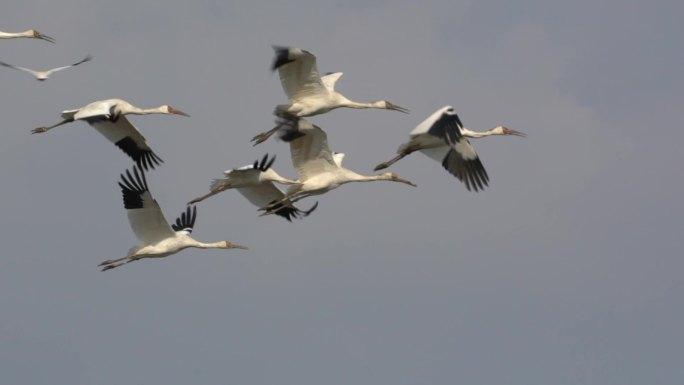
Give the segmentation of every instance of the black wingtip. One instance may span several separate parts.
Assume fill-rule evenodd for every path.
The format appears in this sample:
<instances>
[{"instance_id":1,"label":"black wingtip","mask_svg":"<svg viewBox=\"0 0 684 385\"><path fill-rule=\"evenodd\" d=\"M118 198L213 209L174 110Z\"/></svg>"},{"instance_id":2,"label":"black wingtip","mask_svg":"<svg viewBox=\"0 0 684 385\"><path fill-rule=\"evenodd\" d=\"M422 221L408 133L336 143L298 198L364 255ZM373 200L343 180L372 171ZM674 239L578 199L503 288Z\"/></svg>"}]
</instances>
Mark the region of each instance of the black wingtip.
<instances>
[{"instance_id":1,"label":"black wingtip","mask_svg":"<svg viewBox=\"0 0 684 385\"><path fill-rule=\"evenodd\" d=\"M125 153L132 158L138 167L147 171L153 169L163 163L162 159L152 151L148 149L140 148L136 142L131 137L125 137L114 144L121 149Z\"/></svg>"},{"instance_id":2,"label":"black wingtip","mask_svg":"<svg viewBox=\"0 0 684 385\"><path fill-rule=\"evenodd\" d=\"M133 168L133 173L128 169L123 173L121 175L121 180L118 184L121 190L123 196L124 206L127 209L138 209L143 207L142 193L143 194L148 191L147 183L144 172L138 169L135 165Z\"/></svg>"},{"instance_id":3,"label":"black wingtip","mask_svg":"<svg viewBox=\"0 0 684 385\"><path fill-rule=\"evenodd\" d=\"M283 203L275 207L279 207L274 213L286 219L287 221L292 222L292 219L300 219L306 217L312 213L318 206L318 201L312 207L305 211L304 211L293 206L292 204L286 205Z\"/></svg>"},{"instance_id":4,"label":"black wingtip","mask_svg":"<svg viewBox=\"0 0 684 385\"><path fill-rule=\"evenodd\" d=\"M197 205L189 205L184 212L182 212L180 216L176 218L176 222L171 224L172 229L175 231L186 231L191 233L194 227L195 222L197 214Z\"/></svg>"},{"instance_id":5,"label":"black wingtip","mask_svg":"<svg viewBox=\"0 0 684 385\"><path fill-rule=\"evenodd\" d=\"M452 149L443 160L442 165L448 172L464 183L467 190L476 192L484 190L488 185L489 178L487 173L479 158L468 160L460 159L459 155Z\"/></svg>"},{"instance_id":6,"label":"black wingtip","mask_svg":"<svg viewBox=\"0 0 684 385\"><path fill-rule=\"evenodd\" d=\"M284 65L294 61L293 59L289 59L289 47L272 46L275 51L275 58L271 67L271 71L275 71L280 67Z\"/></svg>"},{"instance_id":7,"label":"black wingtip","mask_svg":"<svg viewBox=\"0 0 684 385\"><path fill-rule=\"evenodd\" d=\"M260 161L255 161L255 168L263 172L264 171L268 170L273 164L275 160L276 156L276 155L269 159L269 155L267 152Z\"/></svg>"}]
</instances>

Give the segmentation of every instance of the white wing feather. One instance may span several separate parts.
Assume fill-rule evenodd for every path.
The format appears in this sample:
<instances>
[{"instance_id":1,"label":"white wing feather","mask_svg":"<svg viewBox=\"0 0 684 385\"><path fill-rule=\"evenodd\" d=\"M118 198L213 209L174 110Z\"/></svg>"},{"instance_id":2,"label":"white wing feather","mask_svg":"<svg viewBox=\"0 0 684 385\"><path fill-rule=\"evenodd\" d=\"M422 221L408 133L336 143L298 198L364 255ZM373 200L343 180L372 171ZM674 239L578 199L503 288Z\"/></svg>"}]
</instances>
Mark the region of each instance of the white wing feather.
<instances>
[{"instance_id":1,"label":"white wing feather","mask_svg":"<svg viewBox=\"0 0 684 385\"><path fill-rule=\"evenodd\" d=\"M106 120L95 121L89 124L94 127L100 133L113 143L118 143L122 138L129 137L135 142L141 150L152 150L147 144L146 140L139 130L131 124L125 116L121 116L114 122Z\"/></svg>"},{"instance_id":2,"label":"white wing feather","mask_svg":"<svg viewBox=\"0 0 684 385\"><path fill-rule=\"evenodd\" d=\"M327 134L321 128L314 125L304 119L299 119L298 131L304 135L293 140L290 143L291 156L294 168L298 171L299 180L303 182L319 174L327 172L333 172L339 168L328 145L327 138Z\"/></svg>"},{"instance_id":3,"label":"white wing feather","mask_svg":"<svg viewBox=\"0 0 684 385\"><path fill-rule=\"evenodd\" d=\"M290 48L288 53L295 61L283 65L278 68L279 75L283 89L289 99L301 98L328 92L322 81L316 65L316 58L312 53L295 48Z\"/></svg>"},{"instance_id":4,"label":"white wing feather","mask_svg":"<svg viewBox=\"0 0 684 385\"><path fill-rule=\"evenodd\" d=\"M335 87L334 89L336 83L343 74L342 72L338 72L334 73L330 73L325 75L326 76L321 77L321 80L323 84L329 92L334 92Z\"/></svg>"},{"instance_id":5,"label":"white wing feather","mask_svg":"<svg viewBox=\"0 0 684 385\"><path fill-rule=\"evenodd\" d=\"M152 197L149 191L145 191L141 196L143 203L143 208L127 209L127 215L132 229L139 241L145 245L150 245L155 244L167 238L174 237L175 233L165 218L161 209L156 201Z\"/></svg>"}]
</instances>

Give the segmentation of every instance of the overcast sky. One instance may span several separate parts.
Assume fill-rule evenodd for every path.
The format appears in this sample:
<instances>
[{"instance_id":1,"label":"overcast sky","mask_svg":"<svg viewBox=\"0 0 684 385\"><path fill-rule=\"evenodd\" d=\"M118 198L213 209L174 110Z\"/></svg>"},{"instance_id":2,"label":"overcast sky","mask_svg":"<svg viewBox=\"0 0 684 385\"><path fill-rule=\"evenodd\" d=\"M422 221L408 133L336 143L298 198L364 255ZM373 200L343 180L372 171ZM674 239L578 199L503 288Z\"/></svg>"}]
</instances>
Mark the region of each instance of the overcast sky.
<instances>
[{"instance_id":1,"label":"overcast sky","mask_svg":"<svg viewBox=\"0 0 684 385\"><path fill-rule=\"evenodd\" d=\"M57 39L57 44L27 39L0 40L0 60L39 70L72 63L91 53L93 61L54 75L43 83L22 72L1 67L0 198L0 382L11 384L291 384L295 385L380 384L620 384L679 384L684 376L684 288L682 251L684 166L681 114L684 102L682 1L376 1L294 1L272 3L248 1L8 1L1 7L0 30L10 32L34 28ZM287 145L274 139L253 148L248 139L273 125L272 107L286 101L277 74L269 73L274 45L297 46L317 54L320 72L344 71L336 89L358 101L388 100L411 110L410 115L380 110L337 110L310 119L328 132L331 148L346 153L345 166L368 175L377 163L390 159L413 127L440 107L453 104L465 125L479 131L501 124L528 134L528 138L498 137L472 140L490 176L490 187L479 193L469 192L435 162L417 152L390 168L419 186L391 183L351 184L301 204L306 207L318 199L320 207L307 219L290 224L276 216L263 217L237 192L226 192L199 204L194 236L201 241L229 240L248 246L249 250L189 250L162 260L142 260L102 274L96 266L101 260L122 257L137 241L129 226L116 180L133 162L84 122L71 123L41 135L29 135L32 128L58 122L60 112L106 98L122 98L142 108L170 104L193 117L155 116L130 118L165 164L147 175L150 190L171 221L224 170L248 164L267 153L278 155L274 168L285 177L295 177Z\"/></svg>"}]
</instances>

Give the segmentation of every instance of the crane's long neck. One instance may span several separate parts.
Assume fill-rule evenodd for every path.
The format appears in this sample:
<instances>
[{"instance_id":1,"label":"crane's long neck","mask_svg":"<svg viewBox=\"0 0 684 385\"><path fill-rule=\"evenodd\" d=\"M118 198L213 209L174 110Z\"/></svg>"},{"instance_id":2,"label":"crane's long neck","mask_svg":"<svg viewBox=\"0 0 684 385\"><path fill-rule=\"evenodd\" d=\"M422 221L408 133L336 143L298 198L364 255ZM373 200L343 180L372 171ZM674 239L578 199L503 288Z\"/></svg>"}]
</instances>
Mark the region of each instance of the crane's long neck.
<instances>
[{"instance_id":1,"label":"crane's long neck","mask_svg":"<svg viewBox=\"0 0 684 385\"><path fill-rule=\"evenodd\" d=\"M343 97L340 105L345 107L357 109L364 109L371 108L386 109L385 101L365 102L360 102L352 101Z\"/></svg>"},{"instance_id":2,"label":"crane's long neck","mask_svg":"<svg viewBox=\"0 0 684 385\"><path fill-rule=\"evenodd\" d=\"M24 37L32 37L33 35L33 31L29 30L26 31L14 33L2 32L0 30L0 38L7 39L11 38Z\"/></svg>"},{"instance_id":3,"label":"crane's long neck","mask_svg":"<svg viewBox=\"0 0 684 385\"><path fill-rule=\"evenodd\" d=\"M192 247L203 249L223 249L228 248L225 246L227 246L225 241L221 241L209 243L199 242L200 241L195 241L193 245L189 246Z\"/></svg>"},{"instance_id":4,"label":"crane's long neck","mask_svg":"<svg viewBox=\"0 0 684 385\"><path fill-rule=\"evenodd\" d=\"M498 126L485 131L473 131L467 128L463 127L462 126L461 131L462 135L467 137L474 138L478 138L495 135L505 135L503 126Z\"/></svg>"},{"instance_id":5,"label":"crane's long neck","mask_svg":"<svg viewBox=\"0 0 684 385\"><path fill-rule=\"evenodd\" d=\"M359 174L355 172L348 169L343 169L345 170L344 174L345 178L341 183L358 182L368 182L382 180L389 180L390 178L384 174L368 176Z\"/></svg>"},{"instance_id":6,"label":"crane's long neck","mask_svg":"<svg viewBox=\"0 0 684 385\"><path fill-rule=\"evenodd\" d=\"M127 112L129 114L139 115L160 114L168 114L168 107L166 106L162 106L154 108L145 109L133 106L129 106Z\"/></svg>"}]
</instances>

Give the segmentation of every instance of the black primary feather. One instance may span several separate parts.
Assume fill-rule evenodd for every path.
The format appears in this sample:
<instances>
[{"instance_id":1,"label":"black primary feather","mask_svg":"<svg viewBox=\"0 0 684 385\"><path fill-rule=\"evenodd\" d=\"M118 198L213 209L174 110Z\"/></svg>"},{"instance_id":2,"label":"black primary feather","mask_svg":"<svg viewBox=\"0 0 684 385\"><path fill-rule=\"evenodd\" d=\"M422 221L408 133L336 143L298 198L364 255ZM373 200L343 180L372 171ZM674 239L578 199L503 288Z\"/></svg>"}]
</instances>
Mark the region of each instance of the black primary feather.
<instances>
[{"instance_id":1,"label":"black primary feather","mask_svg":"<svg viewBox=\"0 0 684 385\"><path fill-rule=\"evenodd\" d=\"M134 166L134 173L132 174L127 168L125 175L121 173L121 182L118 182L122 192L125 209L138 209L143 208L143 201L142 196L145 192L149 191L144 173L141 169L138 173L138 168Z\"/></svg>"},{"instance_id":2,"label":"black primary feather","mask_svg":"<svg viewBox=\"0 0 684 385\"><path fill-rule=\"evenodd\" d=\"M191 233L195 223L197 212L196 206L188 206L186 210L177 218L175 223L170 225L175 232L181 231L186 231L189 233Z\"/></svg>"},{"instance_id":3,"label":"black primary feather","mask_svg":"<svg viewBox=\"0 0 684 385\"><path fill-rule=\"evenodd\" d=\"M139 167L147 171L155 168L155 165L159 166L164 161L156 155L152 150L141 148L131 137L124 137L124 138L116 142L115 145L132 158Z\"/></svg>"},{"instance_id":4,"label":"black primary feather","mask_svg":"<svg viewBox=\"0 0 684 385\"><path fill-rule=\"evenodd\" d=\"M294 61L295 60L289 58L289 47L282 47L274 46L275 54L276 55L272 65L271 70L274 71L280 67L284 65Z\"/></svg>"},{"instance_id":5,"label":"black primary feather","mask_svg":"<svg viewBox=\"0 0 684 385\"><path fill-rule=\"evenodd\" d=\"M271 167L274 162L276 157L275 154L269 161L268 154L268 153L264 155L264 157L260 160L262 161L256 160L254 163L254 168L259 170L263 172L267 170Z\"/></svg>"},{"instance_id":6,"label":"black primary feather","mask_svg":"<svg viewBox=\"0 0 684 385\"><path fill-rule=\"evenodd\" d=\"M317 208L319 202L317 202L308 210L304 211L297 208L290 204L286 206L284 202L276 206L277 209L274 210L273 213L282 217L291 222L292 218L299 219L307 216ZM271 204L275 203L277 201L272 201Z\"/></svg>"}]
</instances>

